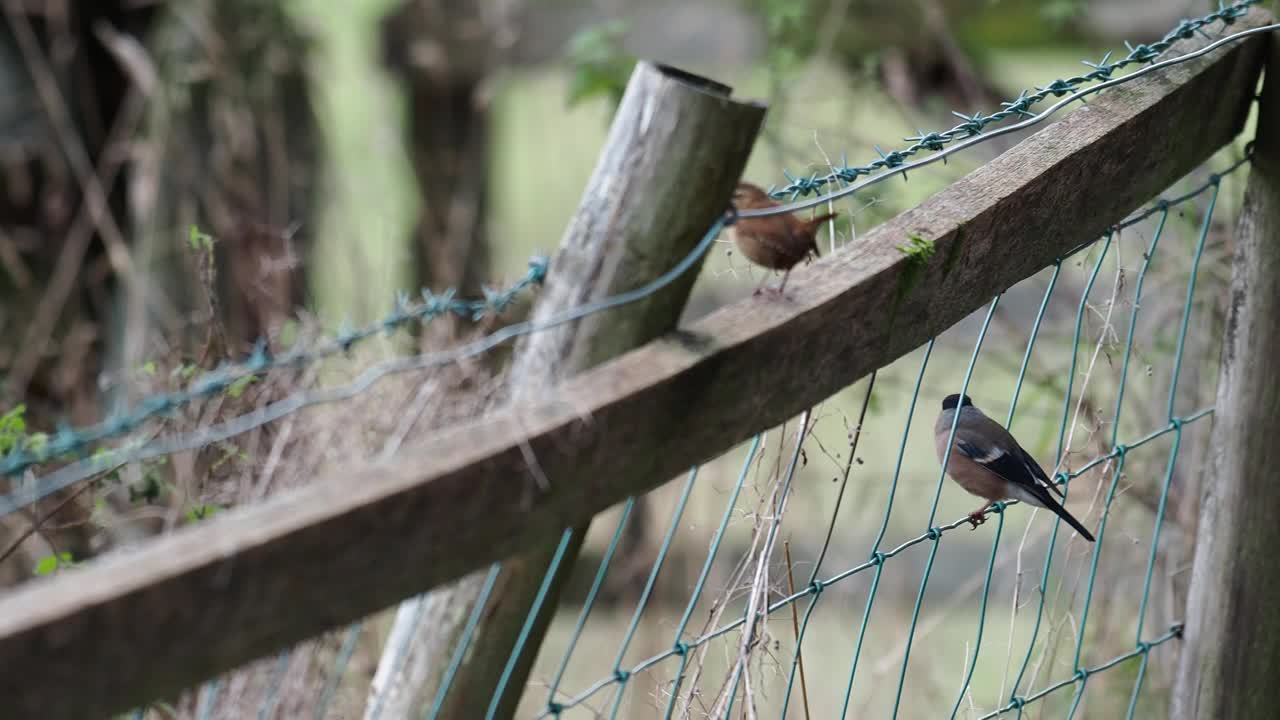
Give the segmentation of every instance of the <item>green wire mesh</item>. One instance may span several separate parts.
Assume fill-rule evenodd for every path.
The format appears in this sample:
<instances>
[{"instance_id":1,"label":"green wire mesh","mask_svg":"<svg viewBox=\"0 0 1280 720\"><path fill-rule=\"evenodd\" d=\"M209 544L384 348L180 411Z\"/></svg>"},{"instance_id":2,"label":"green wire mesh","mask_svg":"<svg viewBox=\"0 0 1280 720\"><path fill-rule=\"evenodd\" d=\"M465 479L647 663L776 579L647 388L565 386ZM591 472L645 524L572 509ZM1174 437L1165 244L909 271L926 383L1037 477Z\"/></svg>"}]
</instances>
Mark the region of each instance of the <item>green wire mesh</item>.
<instances>
[{"instance_id":1,"label":"green wire mesh","mask_svg":"<svg viewBox=\"0 0 1280 720\"><path fill-rule=\"evenodd\" d=\"M1134 284L1108 441L1110 449L1071 471L1054 471L1053 478L1067 491L1071 480L1100 467L1112 467L1089 565L1083 612L1075 629L1070 674L1033 690L1026 681L1041 633L1061 521L1053 517L1035 601L1034 622L1012 684L1003 704L978 717L991 718L1009 714L1020 718L1025 707L1072 686L1068 717L1077 716L1090 678L1137 657L1138 661L1125 717L1134 718L1152 652L1180 634L1180 624L1143 637L1164 515L1184 428L1210 415L1212 407L1177 415L1178 381L1186 348L1200 262L1208 240L1223 176L1247 165L1247 156L1192 190L1160 202L1115 226L1101 239L1080 245L1053 264L1033 321L1012 390L1005 426L1011 428L1052 295L1059 288L1064 262L1089 261L1088 273L1075 308L1069 364L1057 430L1056 466L1062 466L1075 391L1079 351L1094 284L1122 230L1153 218L1155 224ZM761 620L806 599L792 651L779 669L782 718L791 715L801 653L810 622L828 589L861 574L871 576L860 616L842 689L840 718L848 717L855 697L854 686L886 567L913 547L927 542L930 547L913 605L896 683L892 717L900 716L919 622L941 542L951 531L969 524L966 516L938 526L936 519L945 478L940 471L922 533L885 551L884 546L908 449L928 439L911 437L909 431L922 399L926 372L935 353L936 339L923 346L919 366L905 401L907 420L898 442L883 515L866 560L821 578L821 569L831 547L856 451L855 435L823 540L805 585L702 634L690 633L690 624L707 587L752 468L762 460L763 435L749 442L698 574L666 650L631 664L625 661L674 540L699 472L696 467L688 474L653 565L621 641L610 672L574 693L564 689L568 666L580 645L636 501L626 500L546 690L538 718L561 718L602 698L608 706L600 716L619 717L626 691L636 675L667 666L672 674L654 711L665 718L680 717L680 700L696 650L739 631L751 642ZM1130 453L1167 435L1172 435L1145 570L1132 649L1093 666L1084 663L1086 632L1110 515ZM1119 442L1120 424L1148 271L1155 260L1171 214L1207 195L1207 203L1193 250L1177 331L1164 424L1126 444ZM996 518L977 608L977 622L949 717L959 716L983 646L999 547L1006 534L1004 510L1018 503L1009 500L990 509ZM421 717L435 719L441 711L502 566L494 563L450 660L439 691ZM484 717L495 717L498 701L527 642L532 621L545 601L549 581L564 561L572 531L566 530ZM327 717L364 625L358 622L346 631L313 717ZM276 657L257 716L272 717L290 655L288 650ZM958 391L966 393L1001 297L995 297L984 314ZM732 717L735 704L740 705L745 666L737 664L726 689L723 718ZM198 692L197 717L209 717L221 684L213 679ZM804 445L796 441L781 480L784 500L800 465ZM858 424L860 429L875 390L874 374L868 383ZM780 528L774 524L764 542L772 548ZM810 417L806 412L799 424L808 430Z\"/></svg>"},{"instance_id":2,"label":"green wire mesh","mask_svg":"<svg viewBox=\"0 0 1280 720\"><path fill-rule=\"evenodd\" d=\"M1079 350L1093 287L1122 230L1154 217L1155 226L1134 285L1110 434L1110 450L1071 471L1055 471L1054 478L1067 491L1071 480L1109 463L1112 469L1089 567L1083 613L1075 630L1071 674L1033 691L1024 685L1040 635L1060 522L1055 516L1047 544L1031 636L1004 704L980 717L1021 716L1023 708L1068 687L1075 688L1066 716L1076 717L1090 677L1140 657L1125 717L1134 717L1146 673L1149 654L1180 634L1176 624L1149 638L1143 634L1166 503L1184 427L1210 415L1211 407L1178 416L1174 408L1199 266L1214 215L1222 174L1214 174L1199 188L1157 204L1117 225L1097 242L1086 243L1054 263L1021 360L1005 424L1011 427L1040 330L1065 261L1087 257L1090 267L1075 312L1070 361L1058 430L1056 459L1060 467L1067 448L1067 431L1074 403ZM912 547L928 542L930 549L919 584L897 681L892 717L899 717L918 623L939 548L947 533L969 523L965 517L938 526L934 523L945 478L940 471L923 533L889 550L882 550L910 437L904 429L888 489L888 502L868 560L821 579L818 571L832 541L829 530L807 585L762 607L756 617L742 616L702 635L688 636L689 619L704 590L749 470L758 457L762 438L753 439L713 537L705 560L668 650L627 666L621 660L633 639L655 578L670 549L672 536L692 483L691 473L643 594L625 634L612 672L574 694L563 692L565 670L579 642L635 499L628 501L576 621L572 636L560 659L538 718L559 718L612 690L613 694L606 717L615 717L628 684L638 674L669 663L672 681L663 683L665 698L656 711L664 717L676 717L678 696L687 678L693 650L736 631L751 634L760 615L771 615L805 598L807 602L795 642L802 649L811 618L827 588L865 572L872 575L843 692L842 717L847 716L866 633L886 565ZM1168 434L1174 436L1163 478L1137 617L1137 627L1133 649L1094 666L1083 663L1089 615L1100 558L1107 546L1107 523L1129 453ZM1171 211L1207 194L1208 200L1195 247L1177 332L1166 424L1126 444L1119 442L1121 415L1147 272L1157 254ZM961 686L950 704L952 718L959 716L983 643L998 550L1005 533L1004 512L1017 501L1007 501L988 511L997 515L978 605L978 618ZM995 297L985 313L959 391L966 392L1001 297ZM781 672L782 717L789 717L801 652L791 652ZM908 429L918 407L925 374L936 343L927 343L906 408ZM741 665L732 675L729 699L723 717L731 717L735 701L740 704ZM798 443L782 481L785 489L794 477L801 448ZM838 499L830 521L833 529L839 508ZM1244 159L1225 170L1229 173L1244 165ZM844 498L843 482L836 497ZM867 400L874 386L868 383Z\"/></svg>"}]
</instances>

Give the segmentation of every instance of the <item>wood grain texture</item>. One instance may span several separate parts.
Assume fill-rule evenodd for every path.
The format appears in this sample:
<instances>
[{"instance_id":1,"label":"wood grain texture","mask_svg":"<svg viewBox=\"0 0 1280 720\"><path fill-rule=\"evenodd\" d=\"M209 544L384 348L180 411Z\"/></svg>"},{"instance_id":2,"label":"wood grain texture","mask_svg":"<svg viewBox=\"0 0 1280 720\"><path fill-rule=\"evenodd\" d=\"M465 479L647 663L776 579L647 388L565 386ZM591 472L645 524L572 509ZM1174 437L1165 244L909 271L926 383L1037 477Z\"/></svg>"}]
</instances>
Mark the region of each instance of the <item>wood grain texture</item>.
<instances>
[{"instance_id":1,"label":"wood grain texture","mask_svg":"<svg viewBox=\"0 0 1280 720\"><path fill-rule=\"evenodd\" d=\"M672 269L697 246L709 226L728 208L731 191L741 175L766 111L760 104L730 100L731 88L643 61L636 66L616 114L600 158L553 262L531 320L538 324L582 305L641 287ZM509 403L544 401L560 381L675 329L696 278L696 268L652 296L548 331L526 336L519 343L506 382ZM399 609L391 637L406 636L408 651L401 655L399 644L389 641L378 670L381 676L399 661L403 671L391 683L373 683L383 697L381 717L410 717L434 702L447 666L488 574L484 568L421 599L408 600ZM438 715L443 719L475 717L499 681L560 540L557 534L504 561L489 601ZM503 693L494 717L513 716L544 633L558 603L559 591L575 563L587 526L576 529ZM536 493L536 484L515 488L520 493Z\"/></svg>"},{"instance_id":2,"label":"wood grain texture","mask_svg":"<svg viewBox=\"0 0 1280 720\"><path fill-rule=\"evenodd\" d=\"M387 464L341 473L258 506L230 512L132 551L109 555L82 569L32 583L0 601L0 697L15 717L90 718L175 690L515 554L786 419L909 351L1154 196L1240 132L1255 85L1265 40L1244 41L1115 89L1033 136L913 209L867 234L857 246L797 272L790 299L754 298L733 305L560 385L552 401L524 403L443 433ZM897 249L911 233L932 241L936 251L927 261L908 258ZM528 496L530 452L551 484L547 491ZM1255 11L1229 28L1262 24L1267 16Z\"/></svg>"},{"instance_id":3,"label":"wood grain texture","mask_svg":"<svg viewBox=\"0 0 1280 720\"><path fill-rule=\"evenodd\" d=\"M1274 717L1280 702L1280 645L1280 526L1275 515L1280 508L1280 441L1280 385L1275 378L1275 363L1280 354L1280 139L1274 132L1280 128L1280 44L1273 39L1270 47L1253 162L1238 224L1211 442L1207 462L1177 681L1173 687L1173 718L1180 720Z\"/></svg>"}]
</instances>

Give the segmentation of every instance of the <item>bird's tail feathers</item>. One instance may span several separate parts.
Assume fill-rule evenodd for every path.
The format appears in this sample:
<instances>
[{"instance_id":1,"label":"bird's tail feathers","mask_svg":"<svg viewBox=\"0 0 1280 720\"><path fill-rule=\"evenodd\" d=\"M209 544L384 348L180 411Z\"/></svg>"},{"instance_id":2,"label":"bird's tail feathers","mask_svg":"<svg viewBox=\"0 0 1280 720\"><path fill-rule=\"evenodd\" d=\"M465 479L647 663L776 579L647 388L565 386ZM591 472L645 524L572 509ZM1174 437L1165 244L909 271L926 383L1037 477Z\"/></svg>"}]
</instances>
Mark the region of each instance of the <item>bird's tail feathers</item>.
<instances>
[{"instance_id":1,"label":"bird's tail feathers","mask_svg":"<svg viewBox=\"0 0 1280 720\"><path fill-rule=\"evenodd\" d=\"M1094 536L1058 502L1046 491L1041 499L1046 507L1071 526L1086 539L1090 542L1095 542Z\"/></svg>"},{"instance_id":2,"label":"bird's tail feathers","mask_svg":"<svg viewBox=\"0 0 1280 720\"><path fill-rule=\"evenodd\" d=\"M806 223L811 231L815 231L823 223L833 219L839 216L839 212L830 212L810 218ZM810 249L815 256L820 256L816 240L816 234L812 245Z\"/></svg>"}]
</instances>

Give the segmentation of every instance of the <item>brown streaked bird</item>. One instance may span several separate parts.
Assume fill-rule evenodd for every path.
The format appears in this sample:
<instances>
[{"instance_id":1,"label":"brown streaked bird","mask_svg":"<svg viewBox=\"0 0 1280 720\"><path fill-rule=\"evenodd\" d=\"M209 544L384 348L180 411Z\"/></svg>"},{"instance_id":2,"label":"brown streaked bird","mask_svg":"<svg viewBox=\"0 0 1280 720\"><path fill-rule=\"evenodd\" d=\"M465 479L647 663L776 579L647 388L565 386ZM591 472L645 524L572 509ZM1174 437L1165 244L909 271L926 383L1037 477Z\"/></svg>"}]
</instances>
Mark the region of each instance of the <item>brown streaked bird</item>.
<instances>
[{"instance_id":1,"label":"brown streaked bird","mask_svg":"<svg viewBox=\"0 0 1280 720\"><path fill-rule=\"evenodd\" d=\"M953 420L958 416L946 471L963 489L988 501L985 505L969 514L969 519L975 528L985 520L984 512L997 501L1011 498L1051 511L1066 522L1090 542L1096 541L1091 533L1054 498L1050 489L1065 500L1065 495L1048 477L1036 461L1025 451L1005 428L974 406L967 395L951 394L942 401L942 410L935 423L935 445L940 464L946 456Z\"/></svg>"},{"instance_id":2,"label":"brown streaked bird","mask_svg":"<svg viewBox=\"0 0 1280 720\"><path fill-rule=\"evenodd\" d=\"M743 255L756 264L772 270L784 271L782 282L774 292L782 294L792 268L810 255L820 256L816 241L817 230L822 223L836 217L839 213L831 212L805 220L789 213L758 217L740 218L728 228L728 232ZM732 202L738 211L776 207L780 205L761 188L748 182L740 182L733 193ZM754 293L761 294L766 277Z\"/></svg>"}]
</instances>

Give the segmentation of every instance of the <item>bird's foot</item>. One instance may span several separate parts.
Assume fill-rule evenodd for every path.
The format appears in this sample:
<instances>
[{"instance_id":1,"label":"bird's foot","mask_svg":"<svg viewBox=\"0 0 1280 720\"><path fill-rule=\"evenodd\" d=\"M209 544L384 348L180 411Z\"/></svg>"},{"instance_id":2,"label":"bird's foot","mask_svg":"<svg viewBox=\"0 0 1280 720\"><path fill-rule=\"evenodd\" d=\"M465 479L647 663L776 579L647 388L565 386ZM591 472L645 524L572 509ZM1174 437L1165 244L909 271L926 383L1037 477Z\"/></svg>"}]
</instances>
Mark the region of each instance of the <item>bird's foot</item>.
<instances>
[{"instance_id":1,"label":"bird's foot","mask_svg":"<svg viewBox=\"0 0 1280 720\"><path fill-rule=\"evenodd\" d=\"M976 530L978 526L984 523L986 519L985 513L986 507L969 513L968 519L971 524L971 530Z\"/></svg>"}]
</instances>

